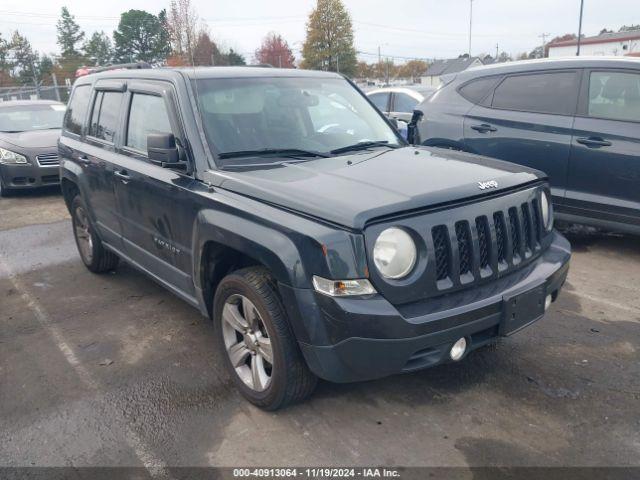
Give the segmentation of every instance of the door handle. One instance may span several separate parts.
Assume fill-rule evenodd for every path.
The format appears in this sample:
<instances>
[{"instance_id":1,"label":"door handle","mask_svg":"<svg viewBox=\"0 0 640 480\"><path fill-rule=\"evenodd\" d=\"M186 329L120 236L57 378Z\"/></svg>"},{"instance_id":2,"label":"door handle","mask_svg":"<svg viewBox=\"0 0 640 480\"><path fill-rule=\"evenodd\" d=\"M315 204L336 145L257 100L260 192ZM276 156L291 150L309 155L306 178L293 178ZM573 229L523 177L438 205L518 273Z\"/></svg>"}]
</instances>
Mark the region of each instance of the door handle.
<instances>
[{"instance_id":1,"label":"door handle","mask_svg":"<svg viewBox=\"0 0 640 480\"><path fill-rule=\"evenodd\" d=\"M480 133L484 133L493 132L497 131L497 128L485 123L478 125L472 125L470 128Z\"/></svg>"},{"instance_id":2,"label":"door handle","mask_svg":"<svg viewBox=\"0 0 640 480\"><path fill-rule=\"evenodd\" d=\"M576 142L586 146L589 148L594 148L607 147L612 145L612 143L603 139L600 137L588 137L584 138L576 138Z\"/></svg>"},{"instance_id":3,"label":"door handle","mask_svg":"<svg viewBox=\"0 0 640 480\"><path fill-rule=\"evenodd\" d=\"M126 171L127 170L122 170L120 171L116 171L114 172L114 176L115 176L121 180L124 184L127 184L131 178Z\"/></svg>"},{"instance_id":4,"label":"door handle","mask_svg":"<svg viewBox=\"0 0 640 480\"><path fill-rule=\"evenodd\" d=\"M85 155L81 155L77 157L77 161L82 165L89 165L91 164L91 160Z\"/></svg>"}]
</instances>

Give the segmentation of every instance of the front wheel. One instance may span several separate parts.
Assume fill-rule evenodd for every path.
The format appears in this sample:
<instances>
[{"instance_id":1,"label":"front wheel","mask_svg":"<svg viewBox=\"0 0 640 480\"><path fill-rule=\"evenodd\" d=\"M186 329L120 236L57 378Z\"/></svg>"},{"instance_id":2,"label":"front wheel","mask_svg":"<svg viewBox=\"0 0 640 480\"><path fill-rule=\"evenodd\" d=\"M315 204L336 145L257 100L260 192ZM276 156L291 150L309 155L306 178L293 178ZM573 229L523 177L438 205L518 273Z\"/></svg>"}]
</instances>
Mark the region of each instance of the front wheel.
<instances>
[{"instance_id":1,"label":"front wheel","mask_svg":"<svg viewBox=\"0 0 640 480\"><path fill-rule=\"evenodd\" d=\"M97 273L101 273L115 269L119 261L119 257L104 248L89 219L86 206L80 195L78 195L73 199L71 207L73 231L75 240L81 258L86 267L92 272Z\"/></svg>"},{"instance_id":2,"label":"front wheel","mask_svg":"<svg viewBox=\"0 0 640 480\"><path fill-rule=\"evenodd\" d=\"M313 392L317 379L306 365L290 327L273 280L268 271L260 266L238 270L224 278L218 286L214 300L214 317L217 341L224 354L225 364L239 390L251 403L268 410L275 410L305 398Z\"/></svg>"}]
</instances>

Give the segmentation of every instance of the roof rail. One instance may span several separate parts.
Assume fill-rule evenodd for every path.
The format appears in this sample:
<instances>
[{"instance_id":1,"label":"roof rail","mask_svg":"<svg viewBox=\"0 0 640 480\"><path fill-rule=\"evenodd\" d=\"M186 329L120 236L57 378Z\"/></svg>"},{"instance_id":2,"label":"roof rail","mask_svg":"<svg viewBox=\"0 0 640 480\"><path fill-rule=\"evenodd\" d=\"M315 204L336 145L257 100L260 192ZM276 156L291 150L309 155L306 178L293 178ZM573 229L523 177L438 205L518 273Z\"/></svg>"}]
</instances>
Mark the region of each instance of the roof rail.
<instances>
[{"instance_id":1,"label":"roof rail","mask_svg":"<svg viewBox=\"0 0 640 480\"><path fill-rule=\"evenodd\" d=\"M149 63L143 61L137 62L118 64L114 64L101 67L81 67L77 69L75 74L76 78L91 74L107 71L113 70L130 69L148 69L153 67Z\"/></svg>"}]
</instances>

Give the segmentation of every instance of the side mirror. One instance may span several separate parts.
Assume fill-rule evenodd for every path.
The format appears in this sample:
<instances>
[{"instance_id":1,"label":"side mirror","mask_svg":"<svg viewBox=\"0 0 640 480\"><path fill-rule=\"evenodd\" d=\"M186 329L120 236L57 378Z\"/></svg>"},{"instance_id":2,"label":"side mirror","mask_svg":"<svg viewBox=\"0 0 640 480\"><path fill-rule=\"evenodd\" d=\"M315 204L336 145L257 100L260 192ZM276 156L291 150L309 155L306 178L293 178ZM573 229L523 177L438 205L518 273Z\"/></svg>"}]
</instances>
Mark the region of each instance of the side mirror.
<instances>
[{"instance_id":1,"label":"side mirror","mask_svg":"<svg viewBox=\"0 0 640 480\"><path fill-rule=\"evenodd\" d=\"M178 148L177 147L175 137L172 133L161 133L157 134L149 134L147 137L147 154L150 161L161 166L171 168L180 168L179 165L186 166L185 162L181 162Z\"/></svg>"}]
</instances>

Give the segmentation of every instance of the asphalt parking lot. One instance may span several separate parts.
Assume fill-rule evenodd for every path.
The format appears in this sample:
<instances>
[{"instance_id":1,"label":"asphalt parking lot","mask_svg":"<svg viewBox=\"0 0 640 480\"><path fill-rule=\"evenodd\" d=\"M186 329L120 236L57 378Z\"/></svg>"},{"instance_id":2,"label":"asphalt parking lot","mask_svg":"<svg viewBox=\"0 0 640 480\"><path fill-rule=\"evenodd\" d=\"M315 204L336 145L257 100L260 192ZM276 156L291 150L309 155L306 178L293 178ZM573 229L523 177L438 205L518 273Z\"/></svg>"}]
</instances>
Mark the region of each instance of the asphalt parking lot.
<instances>
[{"instance_id":1,"label":"asphalt parking lot","mask_svg":"<svg viewBox=\"0 0 640 480\"><path fill-rule=\"evenodd\" d=\"M235 391L222 367L221 354L215 350L211 324L192 308L125 264L116 273L99 276L87 272L77 255L67 212L56 189L0 199L0 465L19 466L189 466L385 465L394 466L627 466L640 464L640 240L632 237L576 234L570 236L574 250L568 284L546 318L517 335L470 355L464 362L372 382L340 385L321 382L314 396L307 402L276 413L266 413L245 402Z\"/></svg>"}]
</instances>

